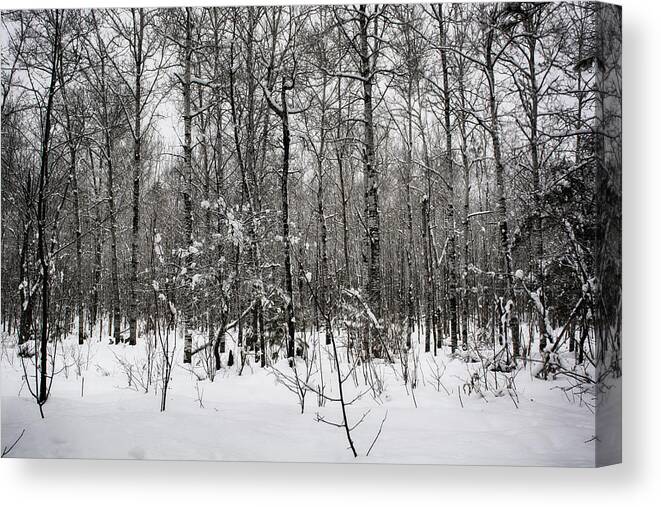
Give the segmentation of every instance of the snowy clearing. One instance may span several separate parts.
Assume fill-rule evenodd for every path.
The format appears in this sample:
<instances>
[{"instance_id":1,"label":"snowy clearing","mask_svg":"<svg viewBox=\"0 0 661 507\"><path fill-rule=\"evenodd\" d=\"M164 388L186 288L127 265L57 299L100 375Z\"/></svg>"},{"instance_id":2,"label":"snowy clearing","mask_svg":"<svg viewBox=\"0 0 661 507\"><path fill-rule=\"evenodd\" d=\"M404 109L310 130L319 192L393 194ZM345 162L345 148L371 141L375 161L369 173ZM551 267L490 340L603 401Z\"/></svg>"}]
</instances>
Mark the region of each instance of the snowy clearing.
<instances>
[{"instance_id":1,"label":"snowy clearing","mask_svg":"<svg viewBox=\"0 0 661 507\"><path fill-rule=\"evenodd\" d=\"M479 364L448 357L440 351L435 363L432 354L419 354L420 380L413 397L407 393L397 365L378 363L374 368L384 387L379 397L367 394L348 407L349 421L354 424L368 413L352 434L360 457L354 459L348 449L343 430L317 419L340 420L340 405L327 401L319 408L317 394L308 391L305 412L301 414L297 396L278 381L273 369L250 364L238 376L238 366L221 369L213 382L198 379L194 371L175 364L165 412L159 412L160 392L128 386L128 377L118 358L142 365L146 355L146 347L89 342L80 347L72 338L59 345L57 372L43 420L24 382L21 361L12 348L6 348L2 360L2 448L9 447L25 429L25 433L9 455L13 457L281 461L530 465L565 466L594 466L594 414L580 399L570 400L560 388L568 385L563 379L545 381L534 378L528 369L516 373L516 404L506 390L471 395L465 384ZM327 350L322 346L324 356L325 394L330 398L336 393ZM72 357L82 357L82 374L78 377ZM360 368L355 371L359 384L354 393L364 391ZM438 384L435 378L436 364L446 368ZM274 366L285 374L290 371L285 360ZM317 386L318 374L308 383ZM506 376L499 374L503 388ZM374 440L383 421L382 433ZM64 369L63 356L70 362Z\"/></svg>"}]
</instances>

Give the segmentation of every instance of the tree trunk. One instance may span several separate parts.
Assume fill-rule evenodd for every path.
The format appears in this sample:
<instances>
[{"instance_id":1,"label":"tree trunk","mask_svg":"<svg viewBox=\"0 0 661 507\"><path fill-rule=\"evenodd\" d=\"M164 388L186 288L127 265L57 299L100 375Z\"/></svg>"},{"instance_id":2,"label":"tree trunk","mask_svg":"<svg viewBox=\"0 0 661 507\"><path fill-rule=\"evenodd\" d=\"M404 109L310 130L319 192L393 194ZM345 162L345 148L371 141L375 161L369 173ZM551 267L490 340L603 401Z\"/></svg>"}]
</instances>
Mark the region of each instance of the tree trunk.
<instances>
[{"instance_id":1,"label":"tree trunk","mask_svg":"<svg viewBox=\"0 0 661 507\"><path fill-rule=\"evenodd\" d=\"M192 54L192 31L191 8L186 6L185 10L186 20L186 35L184 51L183 103L184 137L184 171L185 179L183 196L184 206L184 218L185 244L188 249L193 243L193 226L192 193L193 188L192 173L192 152L191 113L191 76ZM182 324L184 331L184 353L183 360L184 364L190 364L192 359L192 336L190 325L191 298L187 297L182 306Z\"/></svg>"},{"instance_id":2,"label":"tree trunk","mask_svg":"<svg viewBox=\"0 0 661 507\"><path fill-rule=\"evenodd\" d=\"M450 113L450 92L448 75L447 52L445 48L447 43L446 31L443 16L443 4L437 4L437 18L441 42L441 48L440 52L443 80L443 93L445 140L445 158L447 173L447 199L446 216L448 223L448 280L449 284L448 293L450 320L450 329L451 349L453 353L457 350L458 328L457 295L456 260L456 245L454 202L454 168L452 152L452 135Z\"/></svg>"},{"instance_id":3,"label":"tree trunk","mask_svg":"<svg viewBox=\"0 0 661 507\"><path fill-rule=\"evenodd\" d=\"M429 200L427 194L422 197L422 232L425 272L425 278L426 296L425 301L426 305L425 312L425 352L430 352L431 348L431 336L433 332L434 294L434 286L432 278L432 265L429 234Z\"/></svg>"},{"instance_id":4,"label":"tree trunk","mask_svg":"<svg viewBox=\"0 0 661 507\"><path fill-rule=\"evenodd\" d=\"M142 172L142 127L141 123L142 115L142 75L144 62L143 45L145 26L145 16L144 9L132 9L134 34L136 46L135 50L134 101L133 156L132 224L131 235L131 249L129 303L129 345L135 345L137 341L137 319L138 308L137 293L139 256L140 202L140 183ZM136 22L136 11L138 18Z\"/></svg>"},{"instance_id":5,"label":"tree trunk","mask_svg":"<svg viewBox=\"0 0 661 507\"><path fill-rule=\"evenodd\" d=\"M372 98L373 88L373 57L368 42L369 18L366 12L367 6L363 4L360 8L360 71L363 88L363 107L364 133L363 161L365 184L365 200L368 248L368 270L367 291L369 306L377 320L381 322L381 260L379 194L378 189L379 183L376 165ZM374 325L370 325L369 342L367 354L372 354L376 357L382 357L381 346L378 340L378 330Z\"/></svg>"},{"instance_id":6,"label":"tree trunk","mask_svg":"<svg viewBox=\"0 0 661 507\"><path fill-rule=\"evenodd\" d=\"M320 140L318 150L316 154L317 158L317 212L319 224L319 242L320 246L319 279L319 286L318 293L320 310L322 314L326 314L328 299L330 295L328 284L328 232L325 214L324 199L324 169L327 127L326 126L326 96L327 78L325 74L322 83L321 111L320 128ZM325 340L325 345L331 345L330 336L326 333ZM318 329L325 329L325 322L322 318Z\"/></svg>"},{"instance_id":7,"label":"tree trunk","mask_svg":"<svg viewBox=\"0 0 661 507\"><path fill-rule=\"evenodd\" d=\"M92 10L92 15L94 22L97 42L100 49L100 86L102 106L104 139L103 153L107 166L107 189L110 229L111 251L111 308L112 336L114 344L119 344L121 340L121 318L119 288L117 245L117 223L115 199L113 155L111 125L108 108L109 103L108 92L108 86L106 76L106 68L107 50L103 43L94 12ZM109 333L111 326L109 323Z\"/></svg>"},{"instance_id":8,"label":"tree trunk","mask_svg":"<svg viewBox=\"0 0 661 507\"><path fill-rule=\"evenodd\" d=\"M414 237L413 220L412 188L413 170L413 118L412 89L413 87L412 76L409 76L407 95L407 131L406 160L406 222L408 239L406 249L407 275L408 281L406 289L407 311L407 327L405 343L408 350L411 346L411 337L413 330L415 317L414 288L413 284L414 280L413 253L415 249Z\"/></svg>"},{"instance_id":9,"label":"tree trunk","mask_svg":"<svg viewBox=\"0 0 661 507\"><path fill-rule=\"evenodd\" d=\"M82 280L82 235L79 192L78 180L76 166L78 153L77 146L78 140L74 137L80 136L79 132L74 133L74 127L72 121L71 112L69 108L66 84L62 79L64 70L60 68L61 90L65 116L66 138L66 142L69 154L69 176L72 188L75 236L76 258L76 269L77 271L75 293L75 298L76 316L78 324L78 342L81 346L84 342L84 320L83 303Z\"/></svg>"},{"instance_id":10,"label":"tree trunk","mask_svg":"<svg viewBox=\"0 0 661 507\"><path fill-rule=\"evenodd\" d=\"M50 303L50 267L51 261L46 242L46 223L48 212L48 206L46 193L49 182L49 165L52 113L57 80L57 66L60 56L59 48L61 43L60 20L60 11L56 10L52 15L54 19L54 31L52 47L50 77L47 102L44 114L44 126L41 150L40 170L38 190L37 213L37 227L38 259L40 264L42 281L41 325L39 358L39 386L37 396L37 400L40 406L46 402L48 397L48 350Z\"/></svg>"},{"instance_id":11,"label":"tree trunk","mask_svg":"<svg viewBox=\"0 0 661 507\"><path fill-rule=\"evenodd\" d=\"M458 88L459 88L460 111L459 116L459 128L461 139L461 151L463 170L464 189L463 198L463 205L464 211L462 223L463 237L464 237L463 246L462 292L462 300L461 304L462 312L462 347L467 350L468 346L469 294L468 278L470 243L470 227L469 223L470 201L470 163L467 152L468 138L466 128L466 107L464 83L464 67L460 63Z\"/></svg>"},{"instance_id":12,"label":"tree trunk","mask_svg":"<svg viewBox=\"0 0 661 507\"><path fill-rule=\"evenodd\" d=\"M19 269L20 287L20 312L19 335L18 341L19 345L27 342L32 335L33 297L28 263L32 231L32 219L29 212L30 207L26 206L25 223L23 229L23 240L20 255L20 265ZM27 174L27 195L29 196L32 187L30 173Z\"/></svg>"},{"instance_id":13,"label":"tree trunk","mask_svg":"<svg viewBox=\"0 0 661 507\"><path fill-rule=\"evenodd\" d=\"M512 262L510 249L506 205L504 177L505 170L502 159L497 102L495 91L495 77L494 72L495 62L493 61L492 46L495 28L491 27L487 30L485 52L486 61L485 65L487 77L489 95L488 99L490 118L490 130L496 173L496 215L498 222L500 238L500 253L503 265L505 284L505 298L514 301L512 273ZM518 337L518 318L514 307L511 312L509 325L512 332L512 351L515 358L519 356L520 348Z\"/></svg>"}]
</instances>

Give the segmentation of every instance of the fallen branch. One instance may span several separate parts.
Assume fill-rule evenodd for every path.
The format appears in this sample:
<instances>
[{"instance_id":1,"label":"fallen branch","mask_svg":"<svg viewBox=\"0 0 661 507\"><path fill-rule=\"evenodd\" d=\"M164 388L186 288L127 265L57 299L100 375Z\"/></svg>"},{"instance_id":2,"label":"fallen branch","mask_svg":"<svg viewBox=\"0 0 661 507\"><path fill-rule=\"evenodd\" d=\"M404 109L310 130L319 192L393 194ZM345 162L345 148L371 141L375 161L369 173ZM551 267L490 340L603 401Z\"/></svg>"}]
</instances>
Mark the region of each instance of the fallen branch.
<instances>
[{"instance_id":1,"label":"fallen branch","mask_svg":"<svg viewBox=\"0 0 661 507\"><path fill-rule=\"evenodd\" d=\"M388 415L388 411L386 410L384 417L381 422L379 429L375 437L366 454L368 457L371 451L378 439L382 431L383 426L386 420Z\"/></svg>"},{"instance_id":2,"label":"fallen branch","mask_svg":"<svg viewBox=\"0 0 661 507\"><path fill-rule=\"evenodd\" d=\"M24 428L19 436L9 448L5 447L2 452L1 457L4 457L8 455L22 438L25 432Z\"/></svg>"}]
</instances>

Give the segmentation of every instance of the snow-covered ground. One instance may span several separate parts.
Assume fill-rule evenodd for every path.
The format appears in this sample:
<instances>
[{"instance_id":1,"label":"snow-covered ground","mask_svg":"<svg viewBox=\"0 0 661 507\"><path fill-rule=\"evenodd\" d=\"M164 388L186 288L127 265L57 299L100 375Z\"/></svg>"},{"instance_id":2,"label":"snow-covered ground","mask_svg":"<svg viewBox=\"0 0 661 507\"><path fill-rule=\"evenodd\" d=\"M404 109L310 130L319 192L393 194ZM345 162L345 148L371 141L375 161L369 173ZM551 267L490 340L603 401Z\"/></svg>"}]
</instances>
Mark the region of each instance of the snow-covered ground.
<instances>
[{"instance_id":1,"label":"snow-covered ground","mask_svg":"<svg viewBox=\"0 0 661 507\"><path fill-rule=\"evenodd\" d=\"M566 466L594 466L595 454L595 421L589 393L581 397L562 389L569 381L561 379L545 381L534 378L528 366L515 374L514 389L506 389L506 374L498 374L499 388L477 393L468 388L472 372L480 370L480 363L469 363L440 351L436 359L430 354L417 355L418 383L413 391L403 382L401 364L376 363L373 371L367 372L360 365L344 384L347 400L364 391L369 391L347 408L350 425L364 419L351 433L359 458L354 458L348 447L344 429L319 420L341 423L340 403L327 400L321 407L316 392L308 391L303 414L295 393L286 388L272 369L249 364L239 377L237 365L219 371L214 381L198 380L204 369L199 365L192 370L178 363L174 366L165 412L160 412L160 385L148 391L128 385L126 370L120 362L143 366L147 348L141 343L134 347L90 341L79 347L72 338L59 346L55 377L43 420L24 380L23 367L10 338L5 335L1 361L2 425L2 448L10 447L24 430L24 435L8 455L13 457L291 461L529 465ZM322 346L324 391L329 398L338 397L337 383L329 348ZM367 373L380 380L382 388L375 393L364 379ZM291 379L291 371L284 360L274 366ZM321 382L318 370L308 381L317 390ZM305 376L303 363L299 359L299 375ZM179 346L175 359L182 360ZM28 359L28 374L33 375Z\"/></svg>"}]
</instances>

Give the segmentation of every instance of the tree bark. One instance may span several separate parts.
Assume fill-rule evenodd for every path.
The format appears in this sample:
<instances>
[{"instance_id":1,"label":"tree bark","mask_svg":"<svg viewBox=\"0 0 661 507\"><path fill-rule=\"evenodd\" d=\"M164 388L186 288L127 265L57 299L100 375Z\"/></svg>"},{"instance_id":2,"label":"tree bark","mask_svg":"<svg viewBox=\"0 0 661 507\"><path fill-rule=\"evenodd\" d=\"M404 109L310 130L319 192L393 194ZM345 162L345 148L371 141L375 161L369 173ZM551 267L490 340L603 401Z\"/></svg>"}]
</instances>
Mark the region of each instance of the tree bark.
<instances>
[{"instance_id":1,"label":"tree bark","mask_svg":"<svg viewBox=\"0 0 661 507\"><path fill-rule=\"evenodd\" d=\"M504 296L514 302L514 298L512 274L512 262L509 239L504 179L505 170L502 158L499 121L498 120L498 107L495 86L495 64L493 52L493 43L495 35L495 26L489 26L485 35L485 67L487 76L490 129L496 174L496 215L498 223L500 238L500 252L504 273L505 287ZM518 318L514 307L510 317L509 325L512 332L512 351L515 359L520 353L520 346L518 338Z\"/></svg>"},{"instance_id":2,"label":"tree bark","mask_svg":"<svg viewBox=\"0 0 661 507\"><path fill-rule=\"evenodd\" d=\"M379 199L379 178L376 166L372 96L373 92L373 56L368 43L370 21L370 17L366 12L367 6L363 4L359 7L360 72L363 91L363 161L365 184L365 200L368 248L368 268L367 291L369 305L377 320L381 322L381 310L382 306L381 291L381 241ZM378 330L370 324L368 349L366 354L378 357L382 357L381 345L378 339Z\"/></svg>"},{"instance_id":3,"label":"tree bark","mask_svg":"<svg viewBox=\"0 0 661 507\"><path fill-rule=\"evenodd\" d=\"M50 281L51 261L46 242L46 221L48 213L48 198L46 194L49 182L50 145L51 137L53 104L56 91L57 75L57 66L60 56L61 32L60 21L60 10L52 13L54 26L54 30L51 53L50 81L48 89L47 103L44 113L44 127L41 148L37 209L37 230L38 258L41 270L42 286L41 323L39 358L39 374L40 372L37 404L42 405L48 400L48 350L50 303Z\"/></svg>"},{"instance_id":4,"label":"tree bark","mask_svg":"<svg viewBox=\"0 0 661 507\"><path fill-rule=\"evenodd\" d=\"M191 7L185 7L185 32L183 92L184 143L183 147L184 157L184 173L185 179L183 195L184 207L184 219L185 243L187 250L193 243L193 222L192 199L193 184L192 177L192 165L191 88L192 44L192 30ZM191 301L189 296L182 306L182 324L184 331L184 353L183 360L184 364L190 364L192 359L192 333L190 327L190 319Z\"/></svg>"},{"instance_id":5,"label":"tree bark","mask_svg":"<svg viewBox=\"0 0 661 507\"><path fill-rule=\"evenodd\" d=\"M131 246L131 254L129 288L129 345L135 345L137 341L138 296L137 292L139 257L140 205L140 187L142 172L142 78L144 61L143 46L145 27L145 16L144 9L131 9L133 20L133 27L136 46L134 56L134 86L133 95L134 105L133 150L133 170Z\"/></svg>"},{"instance_id":6,"label":"tree bark","mask_svg":"<svg viewBox=\"0 0 661 507\"><path fill-rule=\"evenodd\" d=\"M94 24L96 37L100 53L100 91L102 112L103 136L103 154L107 167L107 195L110 226L111 256L110 268L111 272L111 306L112 338L114 344L119 344L121 340L121 316L120 303L117 246L117 221L115 199L112 128L108 108L109 104L107 75L106 70L107 50L102 40L100 31L94 11L91 11Z\"/></svg>"},{"instance_id":7,"label":"tree bark","mask_svg":"<svg viewBox=\"0 0 661 507\"><path fill-rule=\"evenodd\" d=\"M441 41L441 48L440 52L443 82L443 96L445 139L445 161L447 173L447 197L446 216L448 223L448 271L449 285L448 294L450 317L450 329L451 349L453 353L457 350L458 329L457 292L456 244L454 198L454 166L452 152L452 128L450 114L451 105L446 45L447 41L446 30L443 15L443 4L438 4L436 13Z\"/></svg>"}]
</instances>

